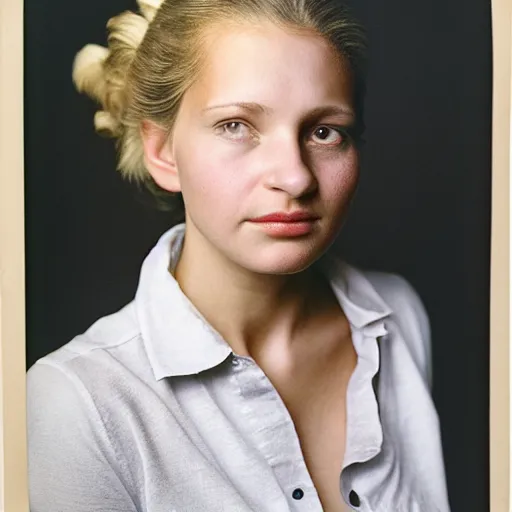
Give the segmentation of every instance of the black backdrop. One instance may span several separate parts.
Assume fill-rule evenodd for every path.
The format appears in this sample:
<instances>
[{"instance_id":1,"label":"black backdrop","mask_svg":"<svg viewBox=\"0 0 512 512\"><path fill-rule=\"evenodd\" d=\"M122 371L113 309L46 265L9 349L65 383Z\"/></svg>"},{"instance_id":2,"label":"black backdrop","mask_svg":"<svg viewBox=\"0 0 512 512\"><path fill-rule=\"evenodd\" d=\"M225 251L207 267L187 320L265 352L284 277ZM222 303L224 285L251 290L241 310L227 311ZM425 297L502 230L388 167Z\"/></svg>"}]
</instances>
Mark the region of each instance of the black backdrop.
<instances>
[{"instance_id":1,"label":"black backdrop","mask_svg":"<svg viewBox=\"0 0 512 512\"><path fill-rule=\"evenodd\" d=\"M338 245L350 262L363 266L401 273L414 285L422 297L431 318L434 356L434 397L441 420L450 499L454 512L482 512L489 509L488 461L489 267L490 221L492 45L490 0L359 0L355 8L370 33L371 55L367 102L367 144L363 158L362 181L350 216ZM158 237L170 224L166 214L152 210L115 171L115 153L112 141L98 137L93 130L94 103L74 91L71 80L71 63L76 52L87 42L105 43L105 23L110 16L135 7L135 0L89 0L86 4L61 0L25 0L25 113L27 296L27 365L70 340L101 316L115 311L134 297L141 262Z\"/></svg>"}]
</instances>

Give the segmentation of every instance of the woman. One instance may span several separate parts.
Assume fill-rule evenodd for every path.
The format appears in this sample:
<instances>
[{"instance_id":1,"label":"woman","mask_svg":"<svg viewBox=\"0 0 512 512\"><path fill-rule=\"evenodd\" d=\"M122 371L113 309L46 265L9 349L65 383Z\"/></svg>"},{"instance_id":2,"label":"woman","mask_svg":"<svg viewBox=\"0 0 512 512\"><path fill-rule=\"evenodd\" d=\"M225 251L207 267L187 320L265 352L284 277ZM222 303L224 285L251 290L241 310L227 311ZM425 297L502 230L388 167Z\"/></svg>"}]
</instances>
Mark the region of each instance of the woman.
<instances>
[{"instance_id":1,"label":"woman","mask_svg":"<svg viewBox=\"0 0 512 512\"><path fill-rule=\"evenodd\" d=\"M427 315L414 289L400 276L355 269L328 251L340 230L357 184L364 87L364 35L345 7L333 0L167 0L139 1L142 16L127 12L109 20L109 49L88 44L75 58L74 83L103 106L94 119L97 130L119 138L119 168L127 178L144 183L171 205L183 204L185 220L165 232L143 263L136 298L119 311L100 320L58 350L39 360L28 372L29 477L31 512L167 511L295 511L448 512L438 420L430 395L430 338Z\"/></svg>"}]
</instances>

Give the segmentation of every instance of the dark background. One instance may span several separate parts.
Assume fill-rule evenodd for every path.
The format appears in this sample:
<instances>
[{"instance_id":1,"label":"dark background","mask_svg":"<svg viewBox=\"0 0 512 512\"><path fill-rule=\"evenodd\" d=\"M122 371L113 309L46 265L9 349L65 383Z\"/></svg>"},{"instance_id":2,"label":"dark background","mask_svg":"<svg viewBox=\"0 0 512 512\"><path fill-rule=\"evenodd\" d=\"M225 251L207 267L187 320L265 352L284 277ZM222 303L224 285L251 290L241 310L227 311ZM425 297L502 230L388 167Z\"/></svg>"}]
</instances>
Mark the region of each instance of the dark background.
<instances>
[{"instance_id":1,"label":"dark background","mask_svg":"<svg viewBox=\"0 0 512 512\"><path fill-rule=\"evenodd\" d=\"M365 0L356 2L359 16L368 28L371 49L366 116L367 128L360 189L338 246L348 260L361 266L396 272L405 276L418 290L430 315L433 336L434 396L441 420L449 493L453 512L483 512L489 509L488 421L489 309L492 48L490 0ZM135 0L94 0L84 4L62 0L25 0L25 110L27 301L27 369L39 358L70 340L100 317L117 310L133 298L143 257L170 224L167 214L154 210L115 172L116 158L113 140L99 138L93 131L94 102L75 92L70 76L74 54L87 42L106 44L106 19L126 9L135 9Z\"/></svg>"}]
</instances>

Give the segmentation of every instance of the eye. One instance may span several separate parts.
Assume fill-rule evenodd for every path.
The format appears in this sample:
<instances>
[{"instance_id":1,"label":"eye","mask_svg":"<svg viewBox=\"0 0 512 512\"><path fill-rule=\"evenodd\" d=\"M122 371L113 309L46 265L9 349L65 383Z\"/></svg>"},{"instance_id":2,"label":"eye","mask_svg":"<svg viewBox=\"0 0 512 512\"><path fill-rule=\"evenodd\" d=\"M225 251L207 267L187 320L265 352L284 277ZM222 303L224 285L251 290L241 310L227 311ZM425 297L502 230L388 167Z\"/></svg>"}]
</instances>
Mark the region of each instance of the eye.
<instances>
[{"instance_id":1,"label":"eye","mask_svg":"<svg viewBox=\"0 0 512 512\"><path fill-rule=\"evenodd\" d=\"M246 139L251 137L251 133L250 129L247 125L240 121L229 121L221 124L216 127L220 131L220 135L226 136L229 139L237 141Z\"/></svg>"},{"instance_id":2,"label":"eye","mask_svg":"<svg viewBox=\"0 0 512 512\"><path fill-rule=\"evenodd\" d=\"M323 125L317 127L312 133L312 137L314 138L316 143L327 146L338 146L347 144L349 140L348 134L347 134L340 128L336 128Z\"/></svg>"}]
</instances>

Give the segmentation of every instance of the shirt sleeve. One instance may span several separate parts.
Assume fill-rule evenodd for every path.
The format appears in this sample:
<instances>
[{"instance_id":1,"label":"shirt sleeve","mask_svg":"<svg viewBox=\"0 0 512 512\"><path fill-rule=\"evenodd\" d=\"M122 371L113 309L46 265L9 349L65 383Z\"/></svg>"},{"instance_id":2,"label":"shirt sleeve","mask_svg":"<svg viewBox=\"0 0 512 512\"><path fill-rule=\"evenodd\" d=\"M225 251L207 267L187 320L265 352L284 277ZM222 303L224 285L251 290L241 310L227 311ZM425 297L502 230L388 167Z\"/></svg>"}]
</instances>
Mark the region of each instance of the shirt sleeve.
<instances>
[{"instance_id":1,"label":"shirt sleeve","mask_svg":"<svg viewBox=\"0 0 512 512\"><path fill-rule=\"evenodd\" d=\"M27 374L27 429L30 512L138 512L129 491L122 481L116 456L97 410L85 387L78 378L66 373L60 367L38 362L30 368Z\"/></svg>"}]
</instances>

